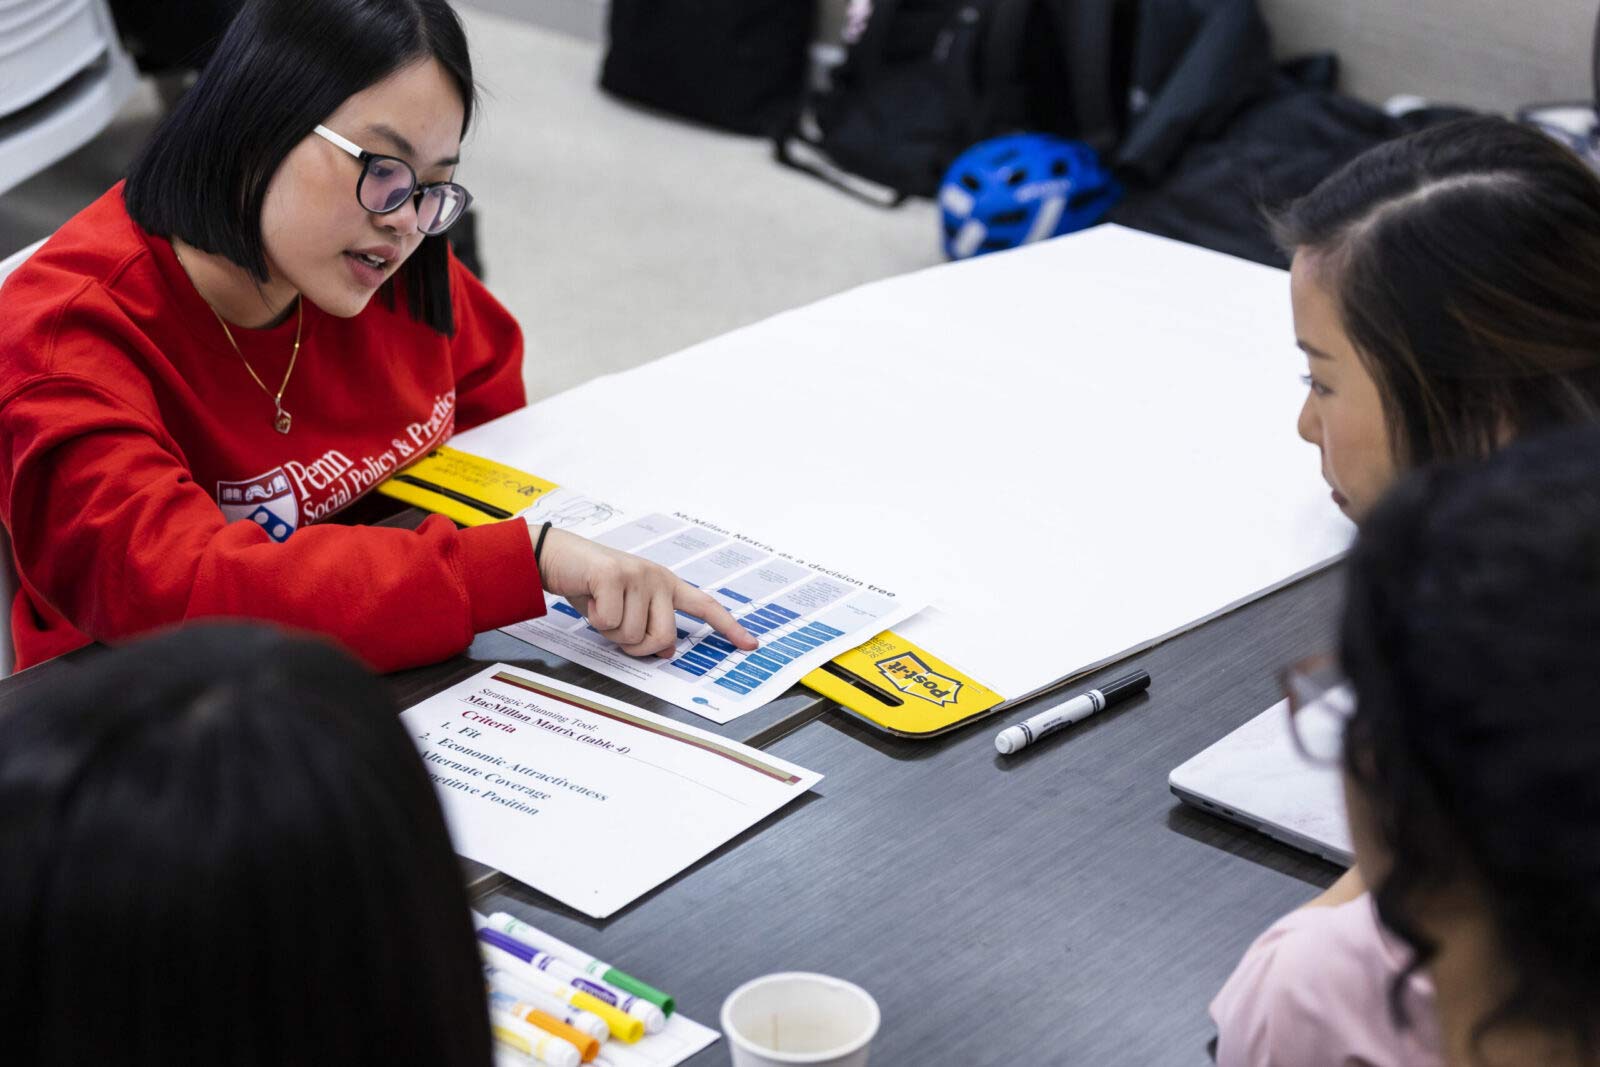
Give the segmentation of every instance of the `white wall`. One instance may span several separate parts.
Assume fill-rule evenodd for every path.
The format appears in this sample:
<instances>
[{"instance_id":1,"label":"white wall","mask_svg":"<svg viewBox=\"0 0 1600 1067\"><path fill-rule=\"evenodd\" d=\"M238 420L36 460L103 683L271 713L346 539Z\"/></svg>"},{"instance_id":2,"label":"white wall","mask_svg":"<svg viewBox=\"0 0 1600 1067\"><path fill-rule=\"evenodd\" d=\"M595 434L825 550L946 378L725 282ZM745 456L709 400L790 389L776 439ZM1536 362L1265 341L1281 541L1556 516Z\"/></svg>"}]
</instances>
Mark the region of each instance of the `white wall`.
<instances>
[{"instance_id":1,"label":"white wall","mask_svg":"<svg viewBox=\"0 0 1600 1067\"><path fill-rule=\"evenodd\" d=\"M1567 99L1587 99L1593 94L1590 55L1597 3L1593 0L1341 0L1261 0L1282 54L1329 47L1343 57L1346 91L1377 101L1404 92L1491 110L1510 111L1525 103Z\"/></svg>"},{"instance_id":2,"label":"white wall","mask_svg":"<svg viewBox=\"0 0 1600 1067\"><path fill-rule=\"evenodd\" d=\"M1486 109L1510 111L1526 103L1591 96L1590 45L1596 14L1595 0L1259 0L1284 56L1314 50L1334 50L1344 62L1344 91L1378 102L1398 93L1412 93ZM836 35L847 0L821 0L824 40Z\"/></svg>"},{"instance_id":3,"label":"white wall","mask_svg":"<svg viewBox=\"0 0 1600 1067\"><path fill-rule=\"evenodd\" d=\"M520 19L541 27L558 31L586 40L596 42L603 41L607 0L453 0L458 3L508 17Z\"/></svg>"}]
</instances>

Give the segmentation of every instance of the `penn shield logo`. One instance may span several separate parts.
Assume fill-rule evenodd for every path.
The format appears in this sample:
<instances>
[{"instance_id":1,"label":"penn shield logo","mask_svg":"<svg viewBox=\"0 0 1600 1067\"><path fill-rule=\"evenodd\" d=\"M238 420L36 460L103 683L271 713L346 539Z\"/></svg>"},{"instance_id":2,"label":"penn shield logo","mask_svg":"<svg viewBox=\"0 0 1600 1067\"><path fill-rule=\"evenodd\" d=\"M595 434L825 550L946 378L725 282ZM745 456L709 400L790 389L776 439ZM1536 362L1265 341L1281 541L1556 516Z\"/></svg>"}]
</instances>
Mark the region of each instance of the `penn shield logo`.
<instances>
[{"instance_id":1,"label":"penn shield logo","mask_svg":"<svg viewBox=\"0 0 1600 1067\"><path fill-rule=\"evenodd\" d=\"M962 683L932 669L914 653L905 652L876 662L876 666L891 684L904 693L940 706L951 704L958 699Z\"/></svg>"},{"instance_id":2,"label":"penn shield logo","mask_svg":"<svg viewBox=\"0 0 1600 1067\"><path fill-rule=\"evenodd\" d=\"M273 540L280 543L285 542L298 526L300 515L298 500L283 469L279 467L250 479L242 481L219 481L217 485L217 503L228 522L246 518L262 527Z\"/></svg>"}]
</instances>

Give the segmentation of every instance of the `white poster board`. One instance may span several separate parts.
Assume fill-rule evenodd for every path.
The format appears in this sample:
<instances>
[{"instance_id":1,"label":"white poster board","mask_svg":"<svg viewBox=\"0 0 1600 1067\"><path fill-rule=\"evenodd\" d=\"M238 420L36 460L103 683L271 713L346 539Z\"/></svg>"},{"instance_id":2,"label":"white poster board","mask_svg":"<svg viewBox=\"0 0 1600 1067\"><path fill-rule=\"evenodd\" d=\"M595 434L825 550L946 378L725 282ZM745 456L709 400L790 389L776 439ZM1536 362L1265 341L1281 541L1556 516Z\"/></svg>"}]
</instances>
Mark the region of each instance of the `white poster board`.
<instances>
[{"instance_id":1,"label":"white poster board","mask_svg":"<svg viewBox=\"0 0 1600 1067\"><path fill-rule=\"evenodd\" d=\"M1314 451L1295 436L1304 361L1295 348L1286 272L1111 225L1083 233L873 284L779 316L622 374L604 377L459 436L452 445L633 507L720 515L749 534L874 574L931 606L896 630L1012 700L1192 626L1334 561L1353 533L1331 501Z\"/></svg>"}]
</instances>

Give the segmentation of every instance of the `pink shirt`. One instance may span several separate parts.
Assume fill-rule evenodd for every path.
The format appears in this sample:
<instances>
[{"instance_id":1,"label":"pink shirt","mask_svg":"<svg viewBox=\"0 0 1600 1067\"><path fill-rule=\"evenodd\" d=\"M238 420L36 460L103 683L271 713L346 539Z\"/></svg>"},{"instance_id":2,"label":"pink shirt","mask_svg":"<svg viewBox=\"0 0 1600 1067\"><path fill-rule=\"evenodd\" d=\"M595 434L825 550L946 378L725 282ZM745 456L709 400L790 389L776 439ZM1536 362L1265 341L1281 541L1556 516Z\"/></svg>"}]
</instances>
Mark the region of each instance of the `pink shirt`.
<instances>
[{"instance_id":1,"label":"pink shirt","mask_svg":"<svg viewBox=\"0 0 1600 1067\"><path fill-rule=\"evenodd\" d=\"M1302 908L1279 920L1251 945L1209 1009L1218 1029L1218 1067L1443 1067L1431 982L1419 972L1408 979L1404 995L1410 1026L1399 1029L1392 1020L1388 998L1392 982L1409 960L1409 950L1380 926L1369 894L1340 906Z\"/></svg>"}]
</instances>

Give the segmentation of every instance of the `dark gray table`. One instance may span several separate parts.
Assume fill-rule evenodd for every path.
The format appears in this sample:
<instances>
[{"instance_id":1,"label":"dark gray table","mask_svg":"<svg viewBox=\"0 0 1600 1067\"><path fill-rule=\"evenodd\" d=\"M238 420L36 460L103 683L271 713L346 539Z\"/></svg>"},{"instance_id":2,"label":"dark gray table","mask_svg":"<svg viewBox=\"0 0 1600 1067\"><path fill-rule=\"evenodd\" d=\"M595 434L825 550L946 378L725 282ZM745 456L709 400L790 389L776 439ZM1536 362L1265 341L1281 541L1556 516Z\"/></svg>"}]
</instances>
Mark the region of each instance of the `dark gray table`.
<instances>
[{"instance_id":1,"label":"dark gray table","mask_svg":"<svg viewBox=\"0 0 1600 1067\"><path fill-rule=\"evenodd\" d=\"M1269 923L1334 880L1337 868L1176 802L1165 784L1169 770L1280 698L1276 673L1294 659L1332 648L1339 573L1311 577L1086 680L1083 687L1139 664L1155 679L1148 695L1004 759L993 751L992 736L1013 714L931 741L894 740L875 733L800 689L722 728L499 633L481 635L463 657L390 676L402 705L413 703L501 660L595 689L766 750L827 776L817 789L605 922L595 922L481 865L465 865L476 908L516 913L672 992L688 1016L716 1028L722 997L747 978L776 970L811 969L854 979L876 995L885 1016L872 1058L881 1067L930 1064L1199 1064L1211 1031L1205 1007L1249 941ZM0 711L75 667L85 649L0 681ZM725 1042L691 1059L697 1067L728 1062ZM1065 698L1062 694L1035 701L1028 714ZM385 521L412 526L420 516L408 513Z\"/></svg>"},{"instance_id":2,"label":"dark gray table","mask_svg":"<svg viewBox=\"0 0 1600 1067\"><path fill-rule=\"evenodd\" d=\"M1324 572L1101 673L1099 681L1136 663L1152 672L1149 695L1047 739L1009 760L994 753L995 720L925 742L888 739L833 711L812 718L765 746L775 754L827 776L812 793L605 922L595 922L518 883L503 881L476 894L480 911L510 911L670 991L688 1016L716 1028L722 997L751 976L779 970L816 970L856 980L876 996L884 1014L872 1061L880 1065L991 1064L1163 1065L1207 1063L1208 1002L1254 935L1338 876L1328 864L1180 804L1165 785L1170 769L1280 698L1276 673L1288 662L1332 647L1339 574ZM689 1062L699 1066L729 1061L721 1041Z\"/></svg>"}]
</instances>

